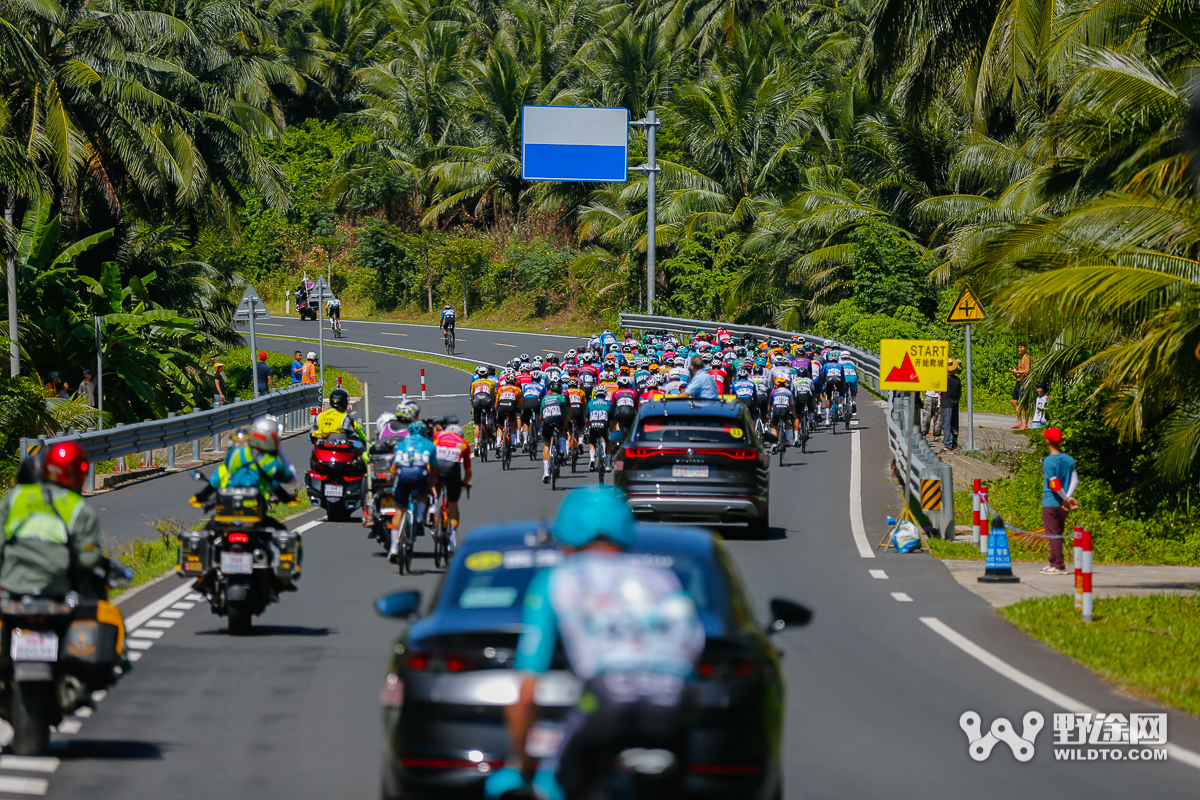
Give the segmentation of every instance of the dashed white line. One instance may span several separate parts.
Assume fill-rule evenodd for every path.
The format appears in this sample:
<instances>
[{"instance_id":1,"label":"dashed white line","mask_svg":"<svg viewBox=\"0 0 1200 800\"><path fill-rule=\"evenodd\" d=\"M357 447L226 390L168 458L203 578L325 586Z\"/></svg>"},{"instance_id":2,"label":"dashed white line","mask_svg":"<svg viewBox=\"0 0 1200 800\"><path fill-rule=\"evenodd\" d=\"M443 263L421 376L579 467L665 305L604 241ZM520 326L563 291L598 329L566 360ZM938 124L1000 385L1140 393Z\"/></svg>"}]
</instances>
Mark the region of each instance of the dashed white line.
<instances>
[{"instance_id":1,"label":"dashed white line","mask_svg":"<svg viewBox=\"0 0 1200 800\"><path fill-rule=\"evenodd\" d=\"M65 718L54 728L58 733L71 735L79 732L82 726L81 720L70 718Z\"/></svg>"},{"instance_id":2,"label":"dashed white line","mask_svg":"<svg viewBox=\"0 0 1200 800\"><path fill-rule=\"evenodd\" d=\"M158 629L149 629L144 627L136 630L130 634L131 639L152 639L156 640L160 638L164 635L165 631Z\"/></svg>"},{"instance_id":3,"label":"dashed white line","mask_svg":"<svg viewBox=\"0 0 1200 800\"><path fill-rule=\"evenodd\" d=\"M195 606L195 603L185 602L179 602L171 605L171 609L189 610Z\"/></svg>"},{"instance_id":4,"label":"dashed white line","mask_svg":"<svg viewBox=\"0 0 1200 800\"><path fill-rule=\"evenodd\" d=\"M143 654L141 652L135 651L127 654L127 658L132 662L136 662L140 660ZM152 643L147 642L143 643L148 645Z\"/></svg>"},{"instance_id":5,"label":"dashed white line","mask_svg":"<svg viewBox=\"0 0 1200 800\"><path fill-rule=\"evenodd\" d=\"M1097 709L1068 696L1006 662L968 639L935 617L921 617L920 621L951 643L996 672L1035 694L1068 711L1076 713L1097 713ZM1200 770L1200 754L1182 747L1168 743L1166 747L1172 760L1184 763Z\"/></svg>"},{"instance_id":6,"label":"dashed white line","mask_svg":"<svg viewBox=\"0 0 1200 800\"><path fill-rule=\"evenodd\" d=\"M176 620L181 619L184 615L183 611L168 610L160 613L158 618L165 619ZM188 604L190 609L194 604Z\"/></svg>"},{"instance_id":7,"label":"dashed white line","mask_svg":"<svg viewBox=\"0 0 1200 800\"><path fill-rule=\"evenodd\" d=\"M314 520L295 529L293 532L299 534L307 531L321 524L326 521L325 517L320 519Z\"/></svg>"},{"instance_id":8,"label":"dashed white line","mask_svg":"<svg viewBox=\"0 0 1200 800\"><path fill-rule=\"evenodd\" d=\"M897 602L913 602L913 598L912 598L907 594L903 592L892 592L891 595Z\"/></svg>"},{"instance_id":9,"label":"dashed white line","mask_svg":"<svg viewBox=\"0 0 1200 800\"><path fill-rule=\"evenodd\" d=\"M861 454L860 435L859 431L852 431L850 491L850 518L853 537L860 556L864 558L876 558L875 553L867 540L863 518L862 505Z\"/></svg>"},{"instance_id":10,"label":"dashed white line","mask_svg":"<svg viewBox=\"0 0 1200 800\"><path fill-rule=\"evenodd\" d=\"M20 771L46 773L54 773L60 765L60 759L52 757L18 756L12 755L0 755L0 769L8 769Z\"/></svg>"},{"instance_id":11,"label":"dashed white line","mask_svg":"<svg viewBox=\"0 0 1200 800\"><path fill-rule=\"evenodd\" d=\"M175 619L165 618L165 620L160 613L160 617L147 622L144 627L149 628L168 629L176 624ZM163 612L164 614L170 612Z\"/></svg>"},{"instance_id":12,"label":"dashed white line","mask_svg":"<svg viewBox=\"0 0 1200 800\"><path fill-rule=\"evenodd\" d=\"M888 576L884 570L878 569L872 569L868 571L872 578L879 580L887 580Z\"/></svg>"},{"instance_id":13,"label":"dashed white line","mask_svg":"<svg viewBox=\"0 0 1200 800\"><path fill-rule=\"evenodd\" d=\"M187 583L178 587L127 618L125 622L126 631L135 630L161 612L191 593L191 584ZM200 599L197 594L195 599Z\"/></svg>"},{"instance_id":14,"label":"dashed white line","mask_svg":"<svg viewBox=\"0 0 1200 800\"><path fill-rule=\"evenodd\" d=\"M126 640L126 646L131 649L136 650L149 650L155 642L143 639L131 639Z\"/></svg>"},{"instance_id":15,"label":"dashed white line","mask_svg":"<svg viewBox=\"0 0 1200 800\"><path fill-rule=\"evenodd\" d=\"M84 706L77 709L74 713L75 716L81 719L87 719L94 713L92 708Z\"/></svg>"},{"instance_id":16,"label":"dashed white line","mask_svg":"<svg viewBox=\"0 0 1200 800\"><path fill-rule=\"evenodd\" d=\"M27 795L46 795L49 783L47 779L40 778L30 778L0 775L0 792L8 792Z\"/></svg>"}]
</instances>

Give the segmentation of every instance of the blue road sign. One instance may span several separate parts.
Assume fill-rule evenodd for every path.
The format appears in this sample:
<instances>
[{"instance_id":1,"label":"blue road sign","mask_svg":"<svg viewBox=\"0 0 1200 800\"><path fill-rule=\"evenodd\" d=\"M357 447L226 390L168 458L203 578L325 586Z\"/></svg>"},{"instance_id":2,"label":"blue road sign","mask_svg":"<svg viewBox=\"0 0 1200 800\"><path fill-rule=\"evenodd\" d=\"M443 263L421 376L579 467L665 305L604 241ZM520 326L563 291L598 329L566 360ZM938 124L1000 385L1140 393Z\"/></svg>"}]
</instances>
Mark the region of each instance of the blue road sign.
<instances>
[{"instance_id":1,"label":"blue road sign","mask_svg":"<svg viewBox=\"0 0 1200 800\"><path fill-rule=\"evenodd\" d=\"M627 181L629 116L628 109L548 106L525 106L523 110L522 145L522 178L532 181L621 182Z\"/></svg>"}]
</instances>

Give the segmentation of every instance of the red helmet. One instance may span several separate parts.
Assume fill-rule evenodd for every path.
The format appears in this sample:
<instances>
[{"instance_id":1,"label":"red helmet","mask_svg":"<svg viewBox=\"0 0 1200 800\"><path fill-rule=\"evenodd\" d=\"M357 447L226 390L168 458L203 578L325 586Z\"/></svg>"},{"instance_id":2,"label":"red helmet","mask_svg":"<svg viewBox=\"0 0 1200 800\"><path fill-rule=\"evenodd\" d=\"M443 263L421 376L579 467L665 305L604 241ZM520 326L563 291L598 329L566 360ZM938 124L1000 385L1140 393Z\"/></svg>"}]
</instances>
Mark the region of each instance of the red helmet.
<instances>
[{"instance_id":1,"label":"red helmet","mask_svg":"<svg viewBox=\"0 0 1200 800\"><path fill-rule=\"evenodd\" d=\"M84 482L89 465L81 446L74 442L63 442L52 446L46 454L43 475L45 481L59 485L77 492L82 492Z\"/></svg>"}]
</instances>

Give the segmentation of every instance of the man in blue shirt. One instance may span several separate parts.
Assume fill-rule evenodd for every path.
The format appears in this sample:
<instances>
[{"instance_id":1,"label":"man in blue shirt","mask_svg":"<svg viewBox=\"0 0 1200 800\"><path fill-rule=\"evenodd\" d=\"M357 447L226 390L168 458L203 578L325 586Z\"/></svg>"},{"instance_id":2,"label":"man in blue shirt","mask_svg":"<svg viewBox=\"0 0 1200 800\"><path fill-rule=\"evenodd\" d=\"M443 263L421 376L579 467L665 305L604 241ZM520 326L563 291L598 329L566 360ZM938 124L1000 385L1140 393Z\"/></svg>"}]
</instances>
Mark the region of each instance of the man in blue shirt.
<instances>
[{"instance_id":1,"label":"man in blue shirt","mask_svg":"<svg viewBox=\"0 0 1200 800\"><path fill-rule=\"evenodd\" d=\"M301 351L294 351L294 360L291 365L292 385L294 386L302 383L304 363Z\"/></svg>"},{"instance_id":2,"label":"man in blue shirt","mask_svg":"<svg viewBox=\"0 0 1200 800\"><path fill-rule=\"evenodd\" d=\"M1063 537L1069 511L1079 508L1079 502L1072 497L1079 483L1074 459L1061 451L1062 431L1056 427L1045 429L1044 434L1050 454L1043 459L1043 483L1042 514L1044 533L1049 537L1049 564L1040 572L1050 575L1066 574L1063 552Z\"/></svg>"},{"instance_id":3,"label":"man in blue shirt","mask_svg":"<svg viewBox=\"0 0 1200 800\"><path fill-rule=\"evenodd\" d=\"M715 377L706 369L700 356L693 356L690 363L691 378L685 388L680 394L681 397L689 397L698 399L719 400L719 392Z\"/></svg>"}]
</instances>

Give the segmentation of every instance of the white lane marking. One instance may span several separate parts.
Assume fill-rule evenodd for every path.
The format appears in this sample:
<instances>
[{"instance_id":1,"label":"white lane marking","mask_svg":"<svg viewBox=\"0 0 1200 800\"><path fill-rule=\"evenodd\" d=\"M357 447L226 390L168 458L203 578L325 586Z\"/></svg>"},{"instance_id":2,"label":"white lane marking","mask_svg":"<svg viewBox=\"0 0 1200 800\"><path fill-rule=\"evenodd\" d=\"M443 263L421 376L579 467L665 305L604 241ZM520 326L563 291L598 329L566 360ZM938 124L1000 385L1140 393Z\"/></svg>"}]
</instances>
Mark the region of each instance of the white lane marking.
<instances>
[{"instance_id":1,"label":"white lane marking","mask_svg":"<svg viewBox=\"0 0 1200 800\"><path fill-rule=\"evenodd\" d=\"M18 756L12 755L0 755L0 769L10 769L20 771L47 773L54 773L60 765L60 759L51 757Z\"/></svg>"},{"instance_id":2,"label":"white lane marking","mask_svg":"<svg viewBox=\"0 0 1200 800\"><path fill-rule=\"evenodd\" d=\"M445 351L437 352L390 346L374 343L343 340L339 340L335 343L330 342L328 346L355 346L397 351L399 354L410 353L435 356L446 358ZM456 352L453 358L468 363L480 364L500 368L501 365L465 356ZM293 337L292 341L304 341L315 344L317 340L303 337ZM462 341L461 336L458 341Z\"/></svg>"},{"instance_id":3,"label":"white lane marking","mask_svg":"<svg viewBox=\"0 0 1200 800\"><path fill-rule=\"evenodd\" d=\"M55 729L58 733L65 734L73 734L78 733L82 726L81 720L71 718L66 718L59 723Z\"/></svg>"},{"instance_id":4,"label":"white lane marking","mask_svg":"<svg viewBox=\"0 0 1200 800\"><path fill-rule=\"evenodd\" d=\"M1098 713L1096 709L1057 690L1001 659L951 628L936 617L921 617L920 621L951 643L993 670L1031 692L1068 711L1076 713ZM1168 743L1166 747L1172 760L1179 761L1200 770L1200 754L1182 747Z\"/></svg>"},{"instance_id":5,"label":"white lane marking","mask_svg":"<svg viewBox=\"0 0 1200 800\"><path fill-rule=\"evenodd\" d=\"M891 595L897 602L913 602L913 598L910 597L907 593L901 592L892 592Z\"/></svg>"},{"instance_id":6,"label":"white lane marking","mask_svg":"<svg viewBox=\"0 0 1200 800\"><path fill-rule=\"evenodd\" d=\"M84 706L77 709L74 713L75 716L81 719L87 719L94 713L92 709L86 706Z\"/></svg>"},{"instance_id":7,"label":"white lane marking","mask_svg":"<svg viewBox=\"0 0 1200 800\"><path fill-rule=\"evenodd\" d=\"M292 532L296 533L302 533L316 527L326 521L326 518L319 518L321 519L314 520L299 527Z\"/></svg>"},{"instance_id":8,"label":"white lane marking","mask_svg":"<svg viewBox=\"0 0 1200 800\"><path fill-rule=\"evenodd\" d=\"M176 620L181 619L184 615L183 611L167 610L159 614L159 619L165 619Z\"/></svg>"},{"instance_id":9,"label":"white lane marking","mask_svg":"<svg viewBox=\"0 0 1200 800\"><path fill-rule=\"evenodd\" d=\"M184 611L189 610L195 606L195 603L185 602L179 602L171 605L171 609L178 609Z\"/></svg>"},{"instance_id":10,"label":"white lane marking","mask_svg":"<svg viewBox=\"0 0 1200 800\"><path fill-rule=\"evenodd\" d=\"M164 619L160 617L146 622L144 628L149 628L168 629L172 627L176 624L174 619ZM171 612L163 612L164 614Z\"/></svg>"},{"instance_id":11,"label":"white lane marking","mask_svg":"<svg viewBox=\"0 0 1200 800\"><path fill-rule=\"evenodd\" d=\"M130 652L127 657L132 662L136 662L141 659L143 654L140 652Z\"/></svg>"},{"instance_id":12,"label":"white lane marking","mask_svg":"<svg viewBox=\"0 0 1200 800\"><path fill-rule=\"evenodd\" d=\"M134 630L183 598L191 592L191 582L178 587L157 600L131 615L125 621L126 632Z\"/></svg>"},{"instance_id":13,"label":"white lane marking","mask_svg":"<svg viewBox=\"0 0 1200 800\"><path fill-rule=\"evenodd\" d=\"M862 508L861 452L860 435L859 431L852 431L850 490L850 519L854 540L860 556L864 558L875 558L875 552L870 546L866 536Z\"/></svg>"},{"instance_id":14,"label":"white lane marking","mask_svg":"<svg viewBox=\"0 0 1200 800\"><path fill-rule=\"evenodd\" d=\"M153 641L144 639L128 639L126 642L126 646L134 650L148 650L154 643Z\"/></svg>"},{"instance_id":15,"label":"white lane marking","mask_svg":"<svg viewBox=\"0 0 1200 800\"><path fill-rule=\"evenodd\" d=\"M187 594L183 599L190 602L197 602L204 598L198 593L192 592L194 593Z\"/></svg>"},{"instance_id":16,"label":"white lane marking","mask_svg":"<svg viewBox=\"0 0 1200 800\"><path fill-rule=\"evenodd\" d=\"M134 639L160 639L166 631L144 627L136 630L130 634L130 637Z\"/></svg>"},{"instance_id":17,"label":"white lane marking","mask_svg":"<svg viewBox=\"0 0 1200 800\"><path fill-rule=\"evenodd\" d=\"M872 569L868 571L872 578L880 580L887 580L888 576L884 570L878 569Z\"/></svg>"},{"instance_id":18,"label":"white lane marking","mask_svg":"<svg viewBox=\"0 0 1200 800\"><path fill-rule=\"evenodd\" d=\"M852 419L850 422L851 425L858 425L859 423L860 422L856 419Z\"/></svg>"},{"instance_id":19,"label":"white lane marking","mask_svg":"<svg viewBox=\"0 0 1200 800\"><path fill-rule=\"evenodd\" d=\"M41 778L30 778L11 776L0 776L0 792L8 792L27 795L46 795L48 788L48 780Z\"/></svg>"},{"instance_id":20,"label":"white lane marking","mask_svg":"<svg viewBox=\"0 0 1200 800\"><path fill-rule=\"evenodd\" d=\"M107 696L107 690L100 690L93 692L91 696L93 701L100 702L104 700Z\"/></svg>"},{"instance_id":21,"label":"white lane marking","mask_svg":"<svg viewBox=\"0 0 1200 800\"><path fill-rule=\"evenodd\" d=\"M549 338L570 339L587 343L588 337L568 334L557 334L517 331L512 331L497 329L479 329L460 326L456 326L456 333L460 331L476 331L515 336L535 336ZM343 321L357 324L374 325L388 325L424 328L434 331L440 331L440 326L435 324L406 323L372 320L347 319Z\"/></svg>"},{"instance_id":22,"label":"white lane marking","mask_svg":"<svg viewBox=\"0 0 1200 800\"><path fill-rule=\"evenodd\" d=\"M436 394L430 395L425 399L436 398L448 398L465 397L469 395L465 393L459 394ZM399 400L404 399L409 399L408 395L399 395L395 396L385 396L385 399L395 399Z\"/></svg>"}]
</instances>

